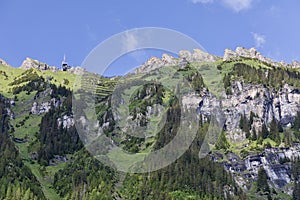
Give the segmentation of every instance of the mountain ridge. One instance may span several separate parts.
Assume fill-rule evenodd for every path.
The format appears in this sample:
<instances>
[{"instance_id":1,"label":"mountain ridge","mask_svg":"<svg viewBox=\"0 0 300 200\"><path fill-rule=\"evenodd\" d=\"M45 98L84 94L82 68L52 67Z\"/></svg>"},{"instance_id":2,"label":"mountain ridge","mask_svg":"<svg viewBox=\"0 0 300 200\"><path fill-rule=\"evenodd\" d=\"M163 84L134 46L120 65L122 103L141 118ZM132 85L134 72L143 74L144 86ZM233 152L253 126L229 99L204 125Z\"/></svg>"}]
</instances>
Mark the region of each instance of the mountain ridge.
<instances>
[{"instance_id":1,"label":"mountain ridge","mask_svg":"<svg viewBox=\"0 0 300 200\"><path fill-rule=\"evenodd\" d=\"M96 88L95 110L97 117L97 124L89 124L84 112L76 119L72 112L72 93L77 74L70 71L51 67L44 63L31 59L25 59L24 67L14 68L0 63L0 93L4 94L7 102L5 114L12 128L9 137L20 153L20 158L37 179L46 199L78 199L84 196L88 199L94 197L111 199L116 198L135 199L140 197L162 199L177 199L181 197L229 199L236 198L240 199L291 198L297 191L297 177L292 170L299 164L296 158L300 153L299 143L300 139L300 77L299 68L291 65L274 64L253 49L237 48L236 52L225 50L223 57L214 56L199 50L179 52L179 59L163 54L162 59L156 58L146 61L135 73L122 77L107 78L100 76L85 76L88 85ZM108 169L85 151L74 125L77 119L80 126L93 129L100 129L98 133L105 134L112 142L131 154L139 152L147 153L160 148L172 140L176 132L180 114L179 100L171 94L182 90L184 110L197 115L199 122L199 130L195 139L185 154L169 166L148 175L126 174L125 180L119 180L118 173L112 169ZM222 111L226 117L225 124L217 140L207 140L209 153L205 158L199 158L199 152L214 115L215 105L222 105ZM122 116L114 112L111 105L112 94L116 87L124 88L124 95L133 92L129 99L129 116L122 129L122 123L116 126L117 120ZM168 120L157 135L151 134L144 138L137 138L127 133L128 129L135 130L151 124L156 126L159 121L159 113L165 114ZM191 84L193 92L185 91L181 84L182 78ZM146 85L136 88L134 81L142 78L148 81ZM119 154L111 150L107 158L118 158ZM158 80L167 81L169 88L164 88ZM121 98L117 104L122 106L126 100ZM264 184L261 191L259 184ZM167 107L165 112L162 107Z\"/></svg>"},{"instance_id":2,"label":"mountain ridge","mask_svg":"<svg viewBox=\"0 0 300 200\"><path fill-rule=\"evenodd\" d=\"M224 62L237 60L244 57L245 58L257 59L257 60L276 67L280 67L295 68L295 69L300 68L300 62L294 60L290 63L283 61L278 62L271 59L262 55L257 49L253 47L248 49L247 48L238 46L235 50L227 49L229 48L224 49L224 53L222 57L217 56L209 53L200 49L195 49L191 52L187 50L182 50L178 52L178 59L168 54L164 53L161 58L153 56L146 61L139 67L135 69L135 73L145 73L155 69L159 67L177 65L182 66L189 62L215 62L219 60L223 60ZM55 72L63 69L57 66L50 66L44 62L27 57L22 63L19 68L26 70L32 68L43 70L50 70ZM68 66L70 67L66 70L72 73L79 74L87 70L79 66ZM7 66L11 66L4 60L0 58L0 64Z\"/></svg>"}]
</instances>

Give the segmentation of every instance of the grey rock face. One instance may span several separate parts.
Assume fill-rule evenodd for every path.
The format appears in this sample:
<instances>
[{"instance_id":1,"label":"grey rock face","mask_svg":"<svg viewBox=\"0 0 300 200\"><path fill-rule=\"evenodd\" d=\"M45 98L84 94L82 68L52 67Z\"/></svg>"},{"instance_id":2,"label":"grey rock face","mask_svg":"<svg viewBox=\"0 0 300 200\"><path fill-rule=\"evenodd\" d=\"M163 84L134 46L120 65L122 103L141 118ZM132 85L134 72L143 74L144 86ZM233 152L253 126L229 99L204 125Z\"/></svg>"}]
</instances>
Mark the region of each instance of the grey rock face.
<instances>
[{"instance_id":1,"label":"grey rock face","mask_svg":"<svg viewBox=\"0 0 300 200\"><path fill-rule=\"evenodd\" d=\"M57 120L58 124L58 128L59 127L62 125L64 129L66 128L68 129L76 124L75 123L73 116L64 115L62 118L58 118Z\"/></svg>"},{"instance_id":2,"label":"grey rock face","mask_svg":"<svg viewBox=\"0 0 300 200\"><path fill-rule=\"evenodd\" d=\"M54 98L52 99L48 102L43 102L39 104L40 103L34 102L31 108L31 114L37 115L40 114L49 112L50 108L51 108L51 104L55 106L56 107L60 106L61 104L61 100L57 100Z\"/></svg>"},{"instance_id":3,"label":"grey rock face","mask_svg":"<svg viewBox=\"0 0 300 200\"><path fill-rule=\"evenodd\" d=\"M37 102L34 102L31 109L31 113L37 115L35 114L40 114L49 112L50 108L51 108L51 104L48 102L44 102L39 105Z\"/></svg>"},{"instance_id":4,"label":"grey rock face","mask_svg":"<svg viewBox=\"0 0 300 200\"><path fill-rule=\"evenodd\" d=\"M300 91L288 85L286 85L278 91L259 85L253 85L247 84L237 81L232 84L232 91L234 95L229 95L222 100L223 111L224 111L226 118L225 127L231 137L231 134L236 134L240 132L238 129L241 115L245 114L249 120L250 116L250 112L253 112L256 116L253 123L253 127L256 131L260 131L263 123L270 124L273 118L280 122L282 126L291 126L295 117L300 109ZM210 116L217 101L216 98L209 94L209 92L204 92L202 96L199 100L199 110L202 115L206 117ZM244 139L242 136L240 140Z\"/></svg>"}]
</instances>

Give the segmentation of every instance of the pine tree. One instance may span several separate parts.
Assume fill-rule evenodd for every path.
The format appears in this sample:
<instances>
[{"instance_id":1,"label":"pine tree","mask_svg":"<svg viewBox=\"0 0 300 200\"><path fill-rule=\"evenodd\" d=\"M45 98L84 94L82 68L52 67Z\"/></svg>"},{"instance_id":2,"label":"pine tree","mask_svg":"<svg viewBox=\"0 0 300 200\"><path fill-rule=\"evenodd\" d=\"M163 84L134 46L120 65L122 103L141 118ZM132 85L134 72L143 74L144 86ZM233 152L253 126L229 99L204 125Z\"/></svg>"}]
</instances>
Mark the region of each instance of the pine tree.
<instances>
[{"instance_id":1,"label":"pine tree","mask_svg":"<svg viewBox=\"0 0 300 200\"><path fill-rule=\"evenodd\" d=\"M298 111L294 121L293 128L294 130L298 132L300 128L300 112Z\"/></svg>"},{"instance_id":2,"label":"pine tree","mask_svg":"<svg viewBox=\"0 0 300 200\"><path fill-rule=\"evenodd\" d=\"M257 191L268 192L270 192L270 189L268 183L268 176L265 170L266 169L260 168L258 172L257 187Z\"/></svg>"},{"instance_id":3,"label":"pine tree","mask_svg":"<svg viewBox=\"0 0 300 200\"><path fill-rule=\"evenodd\" d=\"M268 138L269 134L269 132L265 123L263 123L262 128L261 134L262 138L263 139L264 139Z\"/></svg>"},{"instance_id":4,"label":"pine tree","mask_svg":"<svg viewBox=\"0 0 300 200\"><path fill-rule=\"evenodd\" d=\"M253 128L252 133L252 140L255 141L257 140L257 135L256 130L257 129Z\"/></svg>"},{"instance_id":5,"label":"pine tree","mask_svg":"<svg viewBox=\"0 0 300 200\"><path fill-rule=\"evenodd\" d=\"M217 150L222 149L227 150L230 146L226 138L224 131L222 131L219 137L215 147L217 148L215 149L219 149Z\"/></svg>"},{"instance_id":6,"label":"pine tree","mask_svg":"<svg viewBox=\"0 0 300 200\"><path fill-rule=\"evenodd\" d=\"M295 182L294 186L293 195L293 200L300 200L300 183Z\"/></svg>"},{"instance_id":7,"label":"pine tree","mask_svg":"<svg viewBox=\"0 0 300 200\"><path fill-rule=\"evenodd\" d=\"M30 200L30 192L31 194L30 188L28 188L25 193L23 199L24 200Z\"/></svg>"},{"instance_id":8,"label":"pine tree","mask_svg":"<svg viewBox=\"0 0 300 200\"><path fill-rule=\"evenodd\" d=\"M280 138L279 134L278 125L275 118L273 118L270 124L270 130L269 135L271 136L269 136L271 139L277 143L280 143Z\"/></svg>"}]
</instances>

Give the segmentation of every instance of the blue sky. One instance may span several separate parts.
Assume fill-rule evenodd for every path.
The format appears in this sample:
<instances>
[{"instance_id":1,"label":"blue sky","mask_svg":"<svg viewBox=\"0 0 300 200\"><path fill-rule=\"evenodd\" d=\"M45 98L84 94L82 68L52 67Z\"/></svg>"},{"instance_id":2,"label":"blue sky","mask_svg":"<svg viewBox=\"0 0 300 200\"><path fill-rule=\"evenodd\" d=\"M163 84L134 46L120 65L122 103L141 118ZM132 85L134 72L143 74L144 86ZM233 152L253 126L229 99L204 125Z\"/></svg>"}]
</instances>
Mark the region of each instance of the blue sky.
<instances>
[{"instance_id":1,"label":"blue sky","mask_svg":"<svg viewBox=\"0 0 300 200\"><path fill-rule=\"evenodd\" d=\"M296 0L174 0L154 0L150 1L134 0L92 0L88 1L72 0L54 0L50 1L30 0L23 1L11 0L1 0L0 5L1 10L0 15L1 30L0 35L0 57L12 65L18 67L27 56L46 62L51 65L59 65L65 53L69 64L76 66L81 64L90 51L101 42L113 35L128 29L144 27L160 27L172 29L183 33L193 38L199 43L210 53L222 56L225 48L234 49L238 46L255 47L265 55L279 61L284 60L290 63L293 59L300 60L300 1ZM149 54L133 61L129 59L122 59L114 65L121 71L128 65L139 65Z\"/></svg>"}]
</instances>

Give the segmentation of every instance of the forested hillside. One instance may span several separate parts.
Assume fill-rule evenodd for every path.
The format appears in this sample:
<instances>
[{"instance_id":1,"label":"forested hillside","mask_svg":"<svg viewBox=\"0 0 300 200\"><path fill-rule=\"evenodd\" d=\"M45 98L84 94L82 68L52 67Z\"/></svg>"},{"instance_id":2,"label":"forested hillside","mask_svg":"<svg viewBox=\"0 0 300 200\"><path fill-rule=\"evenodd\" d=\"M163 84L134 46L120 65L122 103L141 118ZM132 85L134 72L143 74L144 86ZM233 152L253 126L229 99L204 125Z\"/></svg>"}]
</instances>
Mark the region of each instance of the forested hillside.
<instances>
[{"instance_id":1,"label":"forested hillside","mask_svg":"<svg viewBox=\"0 0 300 200\"><path fill-rule=\"evenodd\" d=\"M299 69L262 61L254 58L240 56L233 59L223 59L215 57L209 61L180 62L181 58L174 60L175 66L153 66L148 62L147 68L140 67L136 72L123 77L107 78L86 72L84 87L78 89L76 81L79 75L66 71L53 71L39 68L21 69L0 65L0 199L174 199L298 199L300 188L299 183L300 129L300 74ZM143 155L145 160L150 153L161 149L170 143L180 131L188 131L196 121L195 137L185 152L169 165L147 173L131 173L118 170L120 166L112 161L122 159L121 165L130 165L132 161L121 156ZM93 110L96 116L96 123L91 122L90 102L83 102L78 108L80 113L74 113L74 101L79 96L89 99L88 87L93 87ZM213 125L217 118L215 107L219 108L220 116L224 116L224 121L217 135L207 135L207 133L215 134ZM107 144L87 143L94 134L108 138ZM128 115L122 122L124 107L128 105ZM188 126L182 130L182 121L185 116L187 121ZM200 155L204 143L206 150L204 156ZM101 148L91 152L91 145ZM101 161L97 153L104 153ZM190 114L193 118L186 118L186 113ZM121 152L115 147L121 147Z\"/></svg>"}]
</instances>

